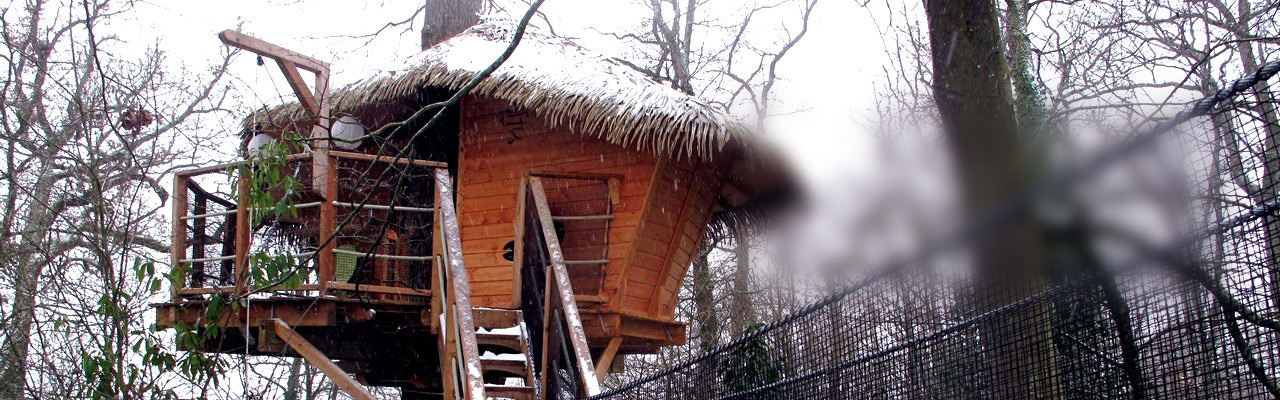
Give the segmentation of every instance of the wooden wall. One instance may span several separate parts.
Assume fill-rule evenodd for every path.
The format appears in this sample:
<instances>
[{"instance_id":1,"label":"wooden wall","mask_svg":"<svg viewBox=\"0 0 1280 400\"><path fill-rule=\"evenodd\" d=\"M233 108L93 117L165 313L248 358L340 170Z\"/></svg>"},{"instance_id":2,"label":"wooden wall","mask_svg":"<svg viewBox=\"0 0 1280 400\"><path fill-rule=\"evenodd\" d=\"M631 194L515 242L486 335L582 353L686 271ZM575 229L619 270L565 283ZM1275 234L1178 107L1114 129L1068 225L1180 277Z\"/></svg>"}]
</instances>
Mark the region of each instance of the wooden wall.
<instances>
[{"instance_id":1,"label":"wooden wall","mask_svg":"<svg viewBox=\"0 0 1280 400\"><path fill-rule=\"evenodd\" d=\"M473 305L481 307L513 308L517 284L514 280L513 263L502 258L504 245L514 239L517 195L522 177L529 172L569 172L619 175L619 201L613 208L615 216L609 231L608 265L602 296L614 297L622 280L619 274L630 250L658 161L656 157L569 132L566 128L552 126L531 113L508 113L508 102L473 96L464 100L460 137L460 156L458 174L458 206L465 265L469 270Z\"/></svg>"},{"instance_id":2,"label":"wooden wall","mask_svg":"<svg viewBox=\"0 0 1280 400\"><path fill-rule=\"evenodd\" d=\"M685 162L666 160L661 163L650 191L650 202L638 228L638 234L624 272L626 279L624 295L616 299L610 308L619 309L628 314L666 320L672 319L681 284L706 229L715 200L719 173L717 168Z\"/></svg>"}]
</instances>

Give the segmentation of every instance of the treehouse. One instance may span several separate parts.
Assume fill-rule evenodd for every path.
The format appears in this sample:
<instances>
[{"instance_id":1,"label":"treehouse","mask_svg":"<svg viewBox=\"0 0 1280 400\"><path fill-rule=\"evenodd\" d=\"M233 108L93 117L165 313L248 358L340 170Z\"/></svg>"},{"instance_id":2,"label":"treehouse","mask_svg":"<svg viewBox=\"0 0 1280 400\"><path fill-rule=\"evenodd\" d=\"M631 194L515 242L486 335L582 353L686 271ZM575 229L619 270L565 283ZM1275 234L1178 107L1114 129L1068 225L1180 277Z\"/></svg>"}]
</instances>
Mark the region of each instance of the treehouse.
<instances>
[{"instance_id":1,"label":"treehouse","mask_svg":"<svg viewBox=\"0 0 1280 400\"><path fill-rule=\"evenodd\" d=\"M327 64L231 31L221 34L222 41L275 60L300 99L248 117L242 137L246 155L274 148L277 155L177 172L173 192L173 261L183 274L170 302L157 305L159 324L209 332L207 340L184 340L179 344L197 351L305 357L356 398L368 397L361 384L402 388L405 398L543 398L595 394L599 380L629 354L649 353L685 342L686 326L674 317L683 277L706 234L753 221L788 191L781 167L749 129L711 106L649 78L622 63L593 54L570 42L527 33L511 59L437 115L435 104L449 101L510 44L513 29L501 23L484 23L467 29L417 55L407 68L330 92L327 88ZM237 180L236 198L217 192L235 174L281 178ZM301 74L316 75L310 86Z\"/></svg>"}]
</instances>

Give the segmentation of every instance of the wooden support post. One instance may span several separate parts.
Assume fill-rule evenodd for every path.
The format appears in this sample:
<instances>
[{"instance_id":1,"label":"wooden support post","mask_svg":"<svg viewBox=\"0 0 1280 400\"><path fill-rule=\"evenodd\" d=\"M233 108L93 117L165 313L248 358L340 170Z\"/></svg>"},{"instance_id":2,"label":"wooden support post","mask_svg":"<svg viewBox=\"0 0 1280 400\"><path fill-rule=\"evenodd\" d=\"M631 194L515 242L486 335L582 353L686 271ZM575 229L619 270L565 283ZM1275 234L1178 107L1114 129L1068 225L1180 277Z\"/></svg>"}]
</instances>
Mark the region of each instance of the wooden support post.
<instances>
[{"instance_id":1,"label":"wooden support post","mask_svg":"<svg viewBox=\"0 0 1280 400\"><path fill-rule=\"evenodd\" d=\"M276 335L296 352L319 369L336 385L356 400L374 400L372 394L339 367L330 359L292 329L283 321L279 319L270 319Z\"/></svg>"},{"instance_id":2,"label":"wooden support post","mask_svg":"<svg viewBox=\"0 0 1280 400\"><path fill-rule=\"evenodd\" d=\"M517 194L514 223L513 262L513 269L512 308L520 308L522 305L523 288L524 252L525 232L527 221L525 220L526 214L528 175L522 178Z\"/></svg>"},{"instance_id":3,"label":"wooden support post","mask_svg":"<svg viewBox=\"0 0 1280 400\"><path fill-rule=\"evenodd\" d=\"M172 211L171 240L171 266L176 269L181 267L181 260L186 259L186 238L187 234L186 221L182 218L187 215L188 195L188 188L189 178L183 175L174 175L171 206ZM184 276L172 284L171 291L171 297L175 302L178 298L178 293L184 286L186 277Z\"/></svg>"},{"instance_id":4,"label":"wooden support post","mask_svg":"<svg viewBox=\"0 0 1280 400\"><path fill-rule=\"evenodd\" d=\"M318 280L322 287L320 295L323 296L328 289L324 287L335 277L335 262L336 258L333 251L336 247L337 226L336 215L336 209L333 203L337 198L336 167L327 152L316 151L312 156L313 168L323 168L327 171L323 175L324 182L322 195L323 200L320 205L320 224L317 241L326 244L318 250L315 256ZM323 163L315 161L320 159L324 159Z\"/></svg>"},{"instance_id":5,"label":"wooden support post","mask_svg":"<svg viewBox=\"0 0 1280 400\"><path fill-rule=\"evenodd\" d=\"M236 221L235 240L235 262L233 271L237 296L245 292L247 280L249 275L249 265L248 254L250 247L252 228L250 218L250 199L252 166L246 165L240 167L240 176L237 183L238 199L235 217Z\"/></svg>"},{"instance_id":6,"label":"wooden support post","mask_svg":"<svg viewBox=\"0 0 1280 400\"><path fill-rule=\"evenodd\" d=\"M614 336L609 342L605 349L601 353L600 358L596 361L595 370L596 375L599 380L604 380L606 375L609 371L614 359L618 352L622 343L623 337L621 336Z\"/></svg>"},{"instance_id":7,"label":"wooden support post","mask_svg":"<svg viewBox=\"0 0 1280 400\"><path fill-rule=\"evenodd\" d=\"M432 246L432 261L431 282L433 295L429 314L424 321L424 325L430 325L432 333L441 334L441 321L439 317L443 311L446 304L446 294L443 282L442 270L447 259L443 256L444 249L441 213L433 213ZM438 208L441 203L440 192L433 187L433 207Z\"/></svg>"},{"instance_id":8,"label":"wooden support post","mask_svg":"<svg viewBox=\"0 0 1280 400\"><path fill-rule=\"evenodd\" d=\"M321 243L328 243L315 256L318 280L321 285L321 297L326 293L325 285L332 280L335 257L332 252L336 244L329 238L336 234L335 210L332 202L337 201L336 170L333 159L329 154L330 103L328 98L329 64L273 44L230 30L223 30L218 36L224 44L245 50L275 60L300 103L315 120L310 136L313 153L311 160L312 166L312 189L324 199L320 206L320 228L317 240ZM300 69L314 73L314 90L308 87L301 74Z\"/></svg>"}]
</instances>

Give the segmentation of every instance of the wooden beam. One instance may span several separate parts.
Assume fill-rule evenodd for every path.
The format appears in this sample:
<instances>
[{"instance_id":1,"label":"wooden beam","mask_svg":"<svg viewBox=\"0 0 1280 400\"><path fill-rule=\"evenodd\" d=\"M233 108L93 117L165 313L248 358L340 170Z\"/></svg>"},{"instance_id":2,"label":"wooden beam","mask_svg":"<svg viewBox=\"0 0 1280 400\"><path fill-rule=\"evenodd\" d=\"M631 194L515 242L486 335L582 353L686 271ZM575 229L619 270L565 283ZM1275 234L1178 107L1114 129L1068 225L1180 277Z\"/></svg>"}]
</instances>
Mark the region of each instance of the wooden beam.
<instances>
[{"instance_id":1,"label":"wooden beam","mask_svg":"<svg viewBox=\"0 0 1280 400\"><path fill-rule=\"evenodd\" d=\"M157 324L162 327L172 327L181 322L189 326L198 326L208 322L223 327L243 327L247 318L252 323L257 323L266 318L276 318L282 320L291 326L333 326L337 324L339 311L336 303L331 301L318 301L298 298L305 301L297 301L283 302L271 300L254 300L247 308L241 307L229 308L217 321L205 321L207 302L199 301L191 301L156 305L157 315Z\"/></svg>"},{"instance_id":2,"label":"wooden beam","mask_svg":"<svg viewBox=\"0 0 1280 400\"><path fill-rule=\"evenodd\" d=\"M175 269L181 268L180 264L182 260L187 258L186 249L186 238L187 234L186 223L183 217L187 215L188 193L188 178L180 175L175 175L173 183L173 193L171 203L172 214L171 237L171 266ZM173 283L171 289L171 297L176 300L180 291L184 286L186 277L185 275L178 281Z\"/></svg>"},{"instance_id":3,"label":"wooden beam","mask_svg":"<svg viewBox=\"0 0 1280 400\"><path fill-rule=\"evenodd\" d=\"M525 219L526 215L528 176L521 177L521 183L517 190L515 210L512 273L512 308L520 308L523 300L523 287L524 251L525 231L527 223Z\"/></svg>"},{"instance_id":4,"label":"wooden beam","mask_svg":"<svg viewBox=\"0 0 1280 400\"><path fill-rule=\"evenodd\" d=\"M647 315L658 316L662 298L669 282L670 269L675 267L672 263L672 259L680 246L681 241L690 210L694 192L693 186L698 183L698 177L696 171L692 171L682 175L676 179L685 179L693 184L684 191L671 236L666 244L666 252L662 259L663 264L659 269L660 274L648 299L648 305L645 311ZM670 291L677 294L683 279L676 279L671 285L676 286Z\"/></svg>"},{"instance_id":5,"label":"wooden beam","mask_svg":"<svg viewBox=\"0 0 1280 400\"><path fill-rule=\"evenodd\" d=\"M221 173L240 166L246 165L248 161L243 160L202 167L173 172L177 176L190 177L202 175L216 172ZM292 161L311 158L313 155L306 153L295 153L285 157L285 161Z\"/></svg>"},{"instance_id":6,"label":"wooden beam","mask_svg":"<svg viewBox=\"0 0 1280 400\"><path fill-rule=\"evenodd\" d=\"M217 293L232 293L236 290L236 286L207 286L209 287L187 288L179 290L179 295L201 295ZM264 288L259 288L255 290L273 292L299 292L316 291L320 290L321 285L317 284L303 284L295 287L291 287L286 289L279 286Z\"/></svg>"},{"instance_id":7,"label":"wooden beam","mask_svg":"<svg viewBox=\"0 0 1280 400\"><path fill-rule=\"evenodd\" d=\"M389 163L394 162L404 165L410 164L410 160L404 157L398 158L386 155L358 153L342 151L331 150L330 155L338 158L362 160L367 161ZM447 164L442 162L426 160L412 160L412 164L416 166L420 166L438 168L447 168Z\"/></svg>"},{"instance_id":8,"label":"wooden beam","mask_svg":"<svg viewBox=\"0 0 1280 400\"><path fill-rule=\"evenodd\" d=\"M224 30L217 35L224 44L249 51L262 56L274 59L287 59L303 69L315 73L329 73L329 64L312 58L233 30Z\"/></svg>"},{"instance_id":9,"label":"wooden beam","mask_svg":"<svg viewBox=\"0 0 1280 400\"><path fill-rule=\"evenodd\" d=\"M596 361L595 372L598 380L604 380L617 353L621 345L623 340L622 336L614 336L602 352L599 359Z\"/></svg>"},{"instance_id":10,"label":"wooden beam","mask_svg":"<svg viewBox=\"0 0 1280 400\"><path fill-rule=\"evenodd\" d=\"M367 390L326 356L288 326L284 321L277 319L271 319L276 335L304 358L323 372L337 386L342 389L356 400L372 400L375 398Z\"/></svg>"},{"instance_id":11,"label":"wooden beam","mask_svg":"<svg viewBox=\"0 0 1280 400\"><path fill-rule=\"evenodd\" d=\"M316 116L320 115L321 111L320 104L316 96L307 85L298 70L298 66L294 62L284 59L277 59L277 64L285 76L287 82L294 93L298 97L301 104L311 115Z\"/></svg>"},{"instance_id":12,"label":"wooden beam","mask_svg":"<svg viewBox=\"0 0 1280 400\"><path fill-rule=\"evenodd\" d=\"M397 287L380 285L356 284L341 282L334 282L330 281L325 286L329 289L344 290L373 293L388 294L407 296L430 297L432 292L426 289L419 289L404 287Z\"/></svg>"},{"instance_id":13,"label":"wooden beam","mask_svg":"<svg viewBox=\"0 0 1280 400\"><path fill-rule=\"evenodd\" d=\"M238 182L238 200L235 218L236 222L235 243L235 260L233 273L237 295L244 292L249 274L249 264L248 255L252 238L252 230L249 212L250 208L250 196L251 186L249 168L243 167L240 171L240 176Z\"/></svg>"}]
</instances>

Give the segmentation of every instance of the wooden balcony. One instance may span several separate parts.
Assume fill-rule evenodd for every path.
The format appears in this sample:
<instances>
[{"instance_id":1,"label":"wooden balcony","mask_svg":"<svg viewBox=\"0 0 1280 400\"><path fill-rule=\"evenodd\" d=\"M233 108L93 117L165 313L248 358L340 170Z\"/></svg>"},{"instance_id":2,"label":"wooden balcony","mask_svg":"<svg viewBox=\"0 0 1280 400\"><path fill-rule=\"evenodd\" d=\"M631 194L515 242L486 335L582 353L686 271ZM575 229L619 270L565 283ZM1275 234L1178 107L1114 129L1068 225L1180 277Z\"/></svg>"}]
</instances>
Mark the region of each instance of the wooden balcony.
<instances>
[{"instance_id":1,"label":"wooden balcony","mask_svg":"<svg viewBox=\"0 0 1280 400\"><path fill-rule=\"evenodd\" d=\"M317 162L313 153L288 155L284 170L298 174L306 190L292 199L294 215L255 217L249 203L250 189L248 179L229 179L255 166L249 160L181 171L175 174L171 255L173 264L180 266L187 272L173 289L171 303L208 301L207 296L218 292L259 297L281 295L321 298L329 296L390 304L428 304L431 296L430 265L434 255L431 234L434 209L431 196L420 195L410 199L426 201L405 204L405 198L390 204L391 194L385 184L375 184L371 191L357 181L372 179L393 164L390 156L329 151L326 162ZM287 287L277 282L252 282L248 263L256 255L260 258L289 256L297 263L301 284ZM401 168L409 166L431 176L446 166L439 162L396 160ZM234 202L218 194L217 189L225 190L238 183ZM317 166L329 170L316 172Z\"/></svg>"}]
</instances>

